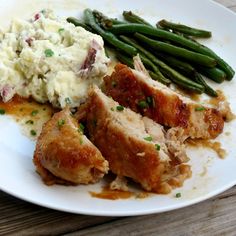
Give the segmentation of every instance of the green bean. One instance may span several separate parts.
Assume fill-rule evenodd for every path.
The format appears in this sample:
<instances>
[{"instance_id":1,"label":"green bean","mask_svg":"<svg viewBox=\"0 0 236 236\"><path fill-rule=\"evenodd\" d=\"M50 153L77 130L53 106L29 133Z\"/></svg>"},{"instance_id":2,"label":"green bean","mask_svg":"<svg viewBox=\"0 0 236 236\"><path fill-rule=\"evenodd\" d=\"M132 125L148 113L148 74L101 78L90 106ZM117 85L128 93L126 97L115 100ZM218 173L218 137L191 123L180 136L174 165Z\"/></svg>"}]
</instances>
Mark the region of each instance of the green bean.
<instances>
[{"instance_id":1,"label":"green bean","mask_svg":"<svg viewBox=\"0 0 236 236\"><path fill-rule=\"evenodd\" d=\"M187 63L179 60L173 57L161 54L157 54L158 57L164 60L167 64L181 73L188 76L189 78L193 78L195 82L196 82L203 85L205 88L205 93L206 93L211 96L217 96L217 94L211 87L207 85L203 78L201 79L203 80L198 79L198 80L195 79L196 75L196 73L199 77L201 75L196 71L201 71L202 71L202 75L203 74L214 81L218 83L222 82L226 76L224 72L217 68L209 68L201 67L201 70L199 68L199 67L195 69L194 67Z\"/></svg>"},{"instance_id":2,"label":"green bean","mask_svg":"<svg viewBox=\"0 0 236 236\"><path fill-rule=\"evenodd\" d=\"M137 54L137 50L133 47L123 42L116 37L116 36L109 32L107 32L100 27L96 22L95 18L91 10L89 9L85 9L84 11L84 15L85 23L87 24L94 30L103 37L104 40L117 48L127 52L128 53L134 56Z\"/></svg>"},{"instance_id":3,"label":"green bean","mask_svg":"<svg viewBox=\"0 0 236 236\"><path fill-rule=\"evenodd\" d=\"M216 67L215 68L211 68L199 67L200 66L196 67L199 72L207 77L212 80L218 83L222 83L225 80L226 76L225 72L220 69Z\"/></svg>"},{"instance_id":4,"label":"green bean","mask_svg":"<svg viewBox=\"0 0 236 236\"><path fill-rule=\"evenodd\" d=\"M165 83L161 82L159 78L160 78L157 74L151 71L147 71L149 72L149 74L153 80L158 81L166 85L168 85L172 82L168 79L166 78L164 79L168 80L168 83Z\"/></svg>"},{"instance_id":5,"label":"green bean","mask_svg":"<svg viewBox=\"0 0 236 236\"><path fill-rule=\"evenodd\" d=\"M152 26L152 25L142 18L135 14L131 11L123 11L123 15L126 20L133 23L146 24L144 25Z\"/></svg>"},{"instance_id":6,"label":"green bean","mask_svg":"<svg viewBox=\"0 0 236 236\"><path fill-rule=\"evenodd\" d=\"M207 77L215 82L220 83L224 81L226 77L226 76L225 72L216 67L212 68L209 68L198 66L197 65L195 69L193 66L186 62L181 61L176 58L165 54L157 53L156 55L161 59L167 63L167 64L181 73L189 77L193 77L197 70L198 71Z\"/></svg>"},{"instance_id":7,"label":"green bean","mask_svg":"<svg viewBox=\"0 0 236 236\"><path fill-rule=\"evenodd\" d=\"M194 74L195 70L195 68L193 66L186 62L180 60L172 56L166 54L160 53L155 53L155 55L166 63L170 66L178 71L183 74L188 76L192 76Z\"/></svg>"},{"instance_id":8,"label":"green bean","mask_svg":"<svg viewBox=\"0 0 236 236\"><path fill-rule=\"evenodd\" d=\"M190 80L184 76L173 69L165 63L157 58L151 53L138 44L135 40L131 39L130 38L123 35L119 37L120 38L134 47L140 52L148 58L155 64L159 67L162 73L165 77L168 76L172 82L173 82L187 89L193 90L198 92L199 93L203 92L204 91L204 87Z\"/></svg>"},{"instance_id":9,"label":"green bean","mask_svg":"<svg viewBox=\"0 0 236 236\"><path fill-rule=\"evenodd\" d=\"M140 46L133 40L125 36L120 36L120 37L123 41L137 49L139 51L141 59L144 63L146 65L147 65L152 68L152 69L156 74L156 75L160 77L159 80L161 82L164 84L168 84L171 82L166 78L165 78L158 68L157 65L154 61L155 61L155 57L150 53ZM156 64L157 66L156 66L153 64Z\"/></svg>"},{"instance_id":10,"label":"green bean","mask_svg":"<svg viewBox=\"0 0 236 236\"><path fill-rule=\"evenodd\" d=\"M178 24L167 21L163 19L156 24L161 27L169 29L182 33L186 35L195 36L195 37L210 38L212 36L210 31L206 31L204 30L191 27L182 24Z\"/></svg>"},{"instance_id":11,"label":"green bean","mask_svg":"<svg viewBox=\"0 0 236 236\"><path fill-rule=\"evenodd\" d=\"M195 42L184 37L164 30L141 24L137 24L131 23L129 24L117 25L113 25L109 30L115 34L131 34L137 32L152 36L155 36L178 44L184 47L192 49L192 50L205 55L209 56L213 58L217 61L219 68L223 70L226 74L227 75L226 80L230 80L234 77L235 71L221 58L214 52L209 48L204 46L199 43Z\"/></svg>"},{"instance_id":12,"label":"green bean","mask_svg":"<svg viewBox=\"0 0 236 236\"><path fill-rule=\"evenodd\" d=\"M107 47L105 45L104 50L106 57L110 58L109 53L109 51Z\"/></svg>"},{"instance_id":13,"label":"green bean","mask_svg":"<svg viewBox=\"0 0 236 236\"><path fill-rule=\"evenodd\" d=\"M166 65L166 68L161 68L161 72L162 72L164 76L171 80L174 84L176 84L181 87L189 91L195 92L201 94L199 93L203 93L205 89L202 85L191 80L182 75L181 74L170 67Z\"/></svg>"},{"instance_id":14,"label":"green bean","mask_svg":"<svg viewBox=\"0 0 236 236\"><path fill-rule=\"evenodd\" d=\"M166 85L170 84L171 82L170 80L163 76L163 75L159 69L156 65L152 63L153 62L146 57L146 56L141 53L140 52L140 56L139 54L141 60L145 66L153 70L153 71L156 75L155 80L157 80L162 83Z\"/></svg>"},{"instance_id":15,"label":"green bean","mask_svg":"<svg viewBox=\"0 0 236 236\"><path fill-rule=\"evenodd\" d=\"M92 32L93 31L91 27L82 22L74 17L68 17L67 20L67 22L74 24L75 26L79 26L87 30L88 31Z\"/></svg>"},{"instance_id":16,"label":"green bean","mask_svg":"<svg viewBox=\"0 0 236 236\"><path fill-rule=\"evenodd\" d=\"M200 54L200 53L193 52L189 50L172 45L167 43L154 40L150 39L147 37L141 34L137 33L135 33L135 37L137 38L144 43L159 51L168 53L169 54L178 57L183 58L187 60L195 63L201 65L209 67L214 67L216 64L216 60L208 56Z\"/></svg>"},{"instance_id":17,"label":"green bean","mask_svg":"<svg viewBox=\"0 0 236 236\"><path fill-rule=\"evenodd\" d=\"M218 96L217 92L212 88L208 85L202 77L201 74L200 74L197 72L195 72L194 80L198 83L201 84L205 87L205 93L211 96L216 97Z\"/></svg>"},{"instance_id":18,"label":"green bean","mask_svg":"<svg viewBox=\"0 0 236 236\"><path fill-rule=\"evenodd\" d=\"M104 28L108 28L113 26L111 25L122 24L126 23L126 22L118 20L119 19L114 18L110 18L105 15L101 12L96 10L93 10L93 14L96 19L97 19L98 23L102 25Z\"/></svg>"},{"instance_id":19,"label":"green bean","mask_svg":"<svg viewBox=\"0 0 236 236\"><path fill-rule=\"evenodd\" d=\"M118 51L116 51L116 56L119 61L124 64L130 67L130 68L134 68L133 61L133 59Z\"/></svg>"}]
</instances>

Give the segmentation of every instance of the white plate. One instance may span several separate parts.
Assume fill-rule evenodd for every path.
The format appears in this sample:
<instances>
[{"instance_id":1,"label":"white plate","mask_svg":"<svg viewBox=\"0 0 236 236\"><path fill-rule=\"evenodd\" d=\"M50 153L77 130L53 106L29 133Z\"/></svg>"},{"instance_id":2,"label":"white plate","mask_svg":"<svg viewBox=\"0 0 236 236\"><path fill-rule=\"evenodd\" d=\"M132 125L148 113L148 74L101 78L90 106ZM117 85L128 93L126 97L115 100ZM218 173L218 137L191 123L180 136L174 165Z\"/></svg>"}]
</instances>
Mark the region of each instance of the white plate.
<instances>
[{"instance_id":1,"label":"white plate","mask_svg":"<svg viewBox=\"0 0 236 236\"><path fill-rule=\"evenodd\" d=\"M36 204L47 207L68 212L94 215L115 216L121 216L147 214L167 211L190 205L207 199L233 186L236 182L236 146L234 140L236 140L236 122L234 121L225 125L224 133L217 138L227 151L227 156L225 160L219 159L213 151L201 148L197 149L188 149L188 153L191 158L193 177L185 182L184 187L177 189L168 195L153 195L144 199L138 199L132 198L125 200L105 200L91 197L88 191L99 191L101 188L101 184L74 187L58 186L53 186L49 187L43 184L40 178L36 173L32 161L32 156L35 143L29 140L21 134L20 129L9 116L0 116L0 123L1 130L0 141L0 189L17 197ZM118 15L124 10L134 10L150 21L154 22L163 18L207 29L213 32L213 38L203 42L213 49L228 62L234 68L236 68L235 54L236 52L236 16L232 12L221 6L211 1L201 0L158 0L154 1L148 0L145 1L141 0L131 1L123 0L115 1L108 0L92 1L79 1L74 0L68 1L25 0L19 1L9 0L1 2L0 17L0 23L7 25L13 17L19 17L28 18L31 14L44 8L51 8L55 10L57 14L64 16L80 16L84 8L89 7L100 10L110 15ZM236 78L233 81L214 86L218 88L223 88L227 97L230 102L234 112L236 112L236 98L235 100ZM176 192L181 192L182 198L175 198ZM225 132L232 132L228 137Z\"/></svg>"}]
</instances>

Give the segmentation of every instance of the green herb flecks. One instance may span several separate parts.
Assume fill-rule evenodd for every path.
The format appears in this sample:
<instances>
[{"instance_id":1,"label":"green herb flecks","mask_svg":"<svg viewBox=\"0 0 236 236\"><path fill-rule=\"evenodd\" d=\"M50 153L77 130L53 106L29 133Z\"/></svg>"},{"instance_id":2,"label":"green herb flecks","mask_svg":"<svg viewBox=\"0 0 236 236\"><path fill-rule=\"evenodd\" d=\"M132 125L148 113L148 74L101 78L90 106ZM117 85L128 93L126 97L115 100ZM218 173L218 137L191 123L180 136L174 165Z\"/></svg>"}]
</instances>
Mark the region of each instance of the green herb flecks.
<instances>
[{"instance_id":1,"label":"green herb flecks","mask_svg":"<svg viewBox=\"0 0 236 236\"><path fill-rule=\"evenodd\" d=\"M116 81L112 81L111 84L114 89L117 85L117 82Z\"/></svg>"},{"instance_id":2,"label":"green herb flecks","mask_svg":"<svg viewBox=\"0 0 236 236\"><path fill-rule=\"evenodd\" d=\"M36 136L37 134L38 133L34 130L31 130L30 133L32 136Z\"/></svg>"},{"instance_id":3,"label":"green herb flecks","mask_svg":"<svg viewBox=\"0 0 236 236\"><path fill-rule=\"evenodd\" d=\"M138 106L143 109L148 108L149 107L148 103L144 100L138 102Z\"/></svg>"},{"instance_id":4,"label":"green herb flecks","mask_svg":"<svg viewBox=\"0 0 236 236\"><path fill-rule=\"evenodd\" d=\"M120 105L119 104L116 108L117 111L123 111L124 109L124 107Z\"/></svg>"},{"instance_id":5,"label":"green herb flecks","mask_svg":"<svg viewBox=\"0 0 236 236\"><path fill-rule=\"evenodd\" d=\"M160 145L159 144L155 144L155 147L157 151L160 151Z\"/></svg>"},{"instance_id":6,"label":"green herb flecks","mask_svg":"<svg viewBox=\"0 0 236 236\"><path fill-rule=\"evenodd\" d=\"M63 28L59 28L58 31L58 33L62 33L65 29Z\"/></svg>"},{"instance_id":7,"label":"green herb flecks","mask_svg":"<svg viewBox=\"0 0 236 236\"><path fill-rule=\"evenodd\" d=\"M144 140L149 141L149 142L153 140L151 136L147 136L149 137L145 137Z\"/></svg>"},{"instance_id":8,"label":"green herb flecks","mask_svg":"<svg viewBox=\"0 0 236 236\"><path fill-rule=\"evenodd\" d=\"M68 97L65 98L65 103L67 104L71 104L71 99Z\"/></svg>"},{"instance_id":9,"label":"green herb flecks","mask_svg":"<svg viewBox=\"0 0 236 236\"><path fill-rule=\"evenodd\" d=\"M0 108L0 115L4 115L6 113L4 109Z\"/></svg>"},{"instance_id":10,"label":"green herb flecks","mask_svg":"<svg viewBox=\"0 0 236 236\"><path fill-rule=\"evenodd\" d=\"M85 129L84 125L81 123L80 122L78 130L82 135L84 133L84 129Z\"/></svg>"},{"instance_id":11,"label":"green herb flecks","mask_svg":"<svg viewBox=\"0 0 236 236\"><path fill-rule=\"evenodd\" d=\"M155 107L155 102L153 98L154 97L148 96L146 99L146 101L150 107Z\"/></svg>"},{"instance_id":12,"label":"green herb flecks","mask_svg":"<svg viewBox=\"0 0 236 236\"><path fill-rule=\"evenodd\" d=\"M181 196L181 193L176 193L175 197L178 198L182 197Z\"/></svg>"},{"instance_id":13,"label":"green herb flecks","mask_svg":"<svg viewBox=\"0 0 236 236\"><path fill-rule=\"evenodd\" d=\"M152 97L147 97L146 100L148 104L152 104Z\"/></svg>"},{"instance_id":14,"label":"green herb flecks","mask_svg":"<svg viewBox=\"0 0 236 236\"><path fill-rule=\"evenodd\" d=\"M57 123L58 125L59 130L65 123L65 120L64 119L60 119L60 121L59 119Z\"/></svg>"},{"instance_id":15,"label":"green herb flecks","mask_svg":"<svg viewBox=\"0 0 236 236\"><path fill-rule=\"evenodd\" d=\"M206 109L203 107L197 107L196 106L195 111L204 111Z\"/></svg>"},{"instance_id":16,"label":"green herb flecks","mask_svg":"<svg viewBox=\"0 0 236 236\"><path fill-rule=\"evenodd\" d=\"M34 124L34 121L32 120L28 120L24 123L27 124L32 124L30 125Z\"/></svg>"},{"instance_id":17,"label":"green herb flecks","mask_svg":"<svg viewBox=\"0 0 236 236\"><path fill-rule=\"evenodd\" d=\"M47 57L51 57L55 54L54 53L51 49L46 49L44 52L45 56Z\"/></svg>"},{"instance_id":18,"label":"green herb flecks","mask_svg":"<svg viewBox=\"0 0 236 236\"><path fill-rule=\"evenodd\" d=\"M37 110L33 110L31 113L32 116L36 116L37 115L39 111Z\"/></svg>"},{"instance_id":19,"label":"green herb flecks","mask_svg":"<svg viewBox=\"0 0 236 236\"><path fill-rule=\"evenodd\" d=\"M81 136L80 141L81 146L83 144L83 140Z\"/></svg>"}]
</instances>

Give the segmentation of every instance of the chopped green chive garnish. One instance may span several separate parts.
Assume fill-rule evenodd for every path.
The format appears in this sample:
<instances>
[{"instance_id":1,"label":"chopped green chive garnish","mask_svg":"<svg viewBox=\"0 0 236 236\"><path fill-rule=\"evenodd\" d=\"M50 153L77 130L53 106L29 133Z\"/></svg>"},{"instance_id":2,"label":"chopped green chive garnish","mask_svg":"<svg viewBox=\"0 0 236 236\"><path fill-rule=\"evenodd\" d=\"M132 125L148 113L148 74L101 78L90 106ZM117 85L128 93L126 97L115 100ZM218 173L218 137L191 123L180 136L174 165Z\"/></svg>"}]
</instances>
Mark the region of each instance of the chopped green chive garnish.
<instances>
[{"instance_id":1,"label":"chopped green chive garnish","mask_svg":"<svg viewBox=\"0 0 236 236\"><path fill-rule=\"evenodd\" d=\"M66 104L71 104L71 101L69 97L66 97L65 100Z\"/></svg>"},{"instance_id":2,"label":"chopped green chive garnish","mask_svg":"<svg viewBox=\"0 0 236 236\"><path fill-rule=\"evenodd\" d=\"M114 108L113 107L109 110L114 111Z\"/></svg>"},{"instance_id":3,"label":"chopped green chive garnish","mask_svg":"<svg viewBox=\"0 0 236 236\"><path fill-rule=\"evenodd\" d=\"M113 88L117 86L117 82L116 81L112 81L111 83Z\"/></svg>"},{"instance_id":4,"label":"chopped green chive garnish","mask_svg":"<svg viewBox=\"0 0 236 236\"><path fill-rule=\"evenodd\" d=\"M59 28L58 31L60 33L64 31L64 28Z\"/></svg>"},{"instance_id":5,"label":"chopped green chive garnish","mask_svg":"<svg viewBox=\"0 0 236 236\"><path fill-rule=\"evenodd\" d=\"M65 120L64 119L60 119L59 121L58 119L58 127L60 128L65 124Z\"/></svg>"},{"instance_id":6,"label":"chopped green chive garnish","mask_svg":"<svg viewBox=\"0 0 236 236\"><path fill-rule=\"evenodd\" d=\"M31 113L32 116L36 116L37 115L39 111L37 110L33 110Z\"/></svg>"},{"instance_id":7,"label":"chopped green chive garnish","mask_svg":"<svg viewBox=\"0 0 236 236\"><path fill-rule=\"evenodd\" d=\"M150 136L146 137L143 139L147 141L152 141L152 137Z\"/></svg>"},{"instance_id":8,"label":"chopped green chive garnish","mask_svg":"<svg viewBox=\"0 0 236 236\"><path fill-rule=\"evenodd\" d=\"M124 107L120 105L119 104L116 108L117 111L123 111L124 109Z\"/></svg>"},{"instance_id":9,"label":"chopped green chive garnish","mask_svg":"<svg viewBox=\"0 0 236 236\"><path fill-rule=\"evenodd\" d=\"M152 104L152 97L147 97L146 100L148 104Z\"/></svg>"},{"instance_id":10,"label":"chopped green chive garnish","mask_svg":"<svg viewBox=\"0 0 236 236\"><path fill-rule=\"evenodd\" d=\"M85 127L84 126L81 122L79 125L78 131L82 133L83 135Z\"/></svg>"},{"instance_id":11,"label":"chopped green chive garnish","mask_svg":"<svg viewBox=\"0 0 236 236\"><path fill-rule=\"evenodd\" d=\"M175 197L178 198L182 197L181 196L181 193L176 193Z\"/></svg>"},{"instance_id":12,"label":"chopped green chive garnish","mask_svg":"<svg viewBox=\"0 0 236 236\"><path fill-rule=\"evenodd\" d=\"M83 144L83 140L84 139L80 138L80 144Z\"/></svg>"},{"instance_id":13,"label":"chopped green chive garnish","mask_svg":"<svg viewBox=\"0 0 236 236\"><path fill-rule=\"evenodd\" d=\"M28 120L24 123L29 124L34 124L34 121L32 120Z\"/></svg>"},{"instance_id":14,"label":"chopped green chive garnish","mask_svg":"<svg viewBox=\"0 0 236 236\"><path fill-rule=\"evenodd\" d=\"M160 145L159 144L155 144L155 147L157 151L160 151Z\"/></svg>"},{"instance_id":15,"label":"chopped green chive garnish","mask_svg":"<svg viewBox=\"0 0 236 236\"><path fill-rule=\"evenodd\" d=\"M35 130L31 130L30 133L32 136L36 136L37 134Z\"/></svg>"},{"instance_id":16,"label":"chopped green chive garnish","mask_svg":"<svg viewBox=\"0 0 236 236\"><path fill-rule=\"evenodd\" d=\"M195 111L202 111L206 109L203 107L197 107L196 106Z\"/></svg>"},{"instance_id":17,"label":"chopped green chive garnish","mask_svg":"<svg viewBox=\"0 0 236 236\"><path fill-rule=\"evenodd\" d=\"M44 52L46 57L52 57L54 54L54 52L50 49L46 49Z\"/></svg>"},{"instance_id":18,"label":"chopped green chive garnish","mask_svg":"<svg viewBox=\"0 0 236 236\"><path fill-rule=\"evenodd\" d=\"M143 109L148 108L148 103L146 101L142 100L143 101L139 101L138 106Z\"/></svg>"},{"instance_id":19,"label":"chopped green chive garnish","mask_svg":"<svg viewBox=\"0 0 236 236\"><path fill-rule=\"evenodd\" d=\"M5 110L4 109L0 109L0 115L4 115L5 114Z\"/></svg>"},{"instance_id":20,"label":"chopped green chive garnish","mask_svg":"<svg viewBox=\"0 0 236 236\"><path fill-rule=\"evenodd\" d=\"M153 97L150 96L146 98L146 100L149 106L151 107L155 107L155 102L153 98Z\"/></svg>"}]
</instances>

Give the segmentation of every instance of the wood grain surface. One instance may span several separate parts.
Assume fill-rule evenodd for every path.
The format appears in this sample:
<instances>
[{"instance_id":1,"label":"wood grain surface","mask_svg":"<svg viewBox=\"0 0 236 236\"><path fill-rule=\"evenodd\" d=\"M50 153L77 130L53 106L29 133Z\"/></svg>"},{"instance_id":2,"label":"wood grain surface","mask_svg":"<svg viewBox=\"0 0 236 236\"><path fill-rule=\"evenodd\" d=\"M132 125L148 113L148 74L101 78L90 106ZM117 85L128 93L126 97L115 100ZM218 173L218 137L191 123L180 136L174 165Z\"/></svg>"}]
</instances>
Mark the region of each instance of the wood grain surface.
<instances>
[{"instance_id":1,"label":"wood grain surface","mask_svg":"<svg viewBox=\"0 0 236 236\"><path fill-rule=\"evenodd\" d=\"M37 206L17 199L0 191L0 235L68 235L93 236L106 235L113 236L120 235L124 236L129 235L141 235L178 236L199 235L214 236L219 235L236 236L236 185L235 187L211 199L195 205L165 213L144 216L116 218L114 217L100 217L79 215L60 212ZM219 3L236 12L236 0L215 0Z\"/></svg>"}]
</instances>

